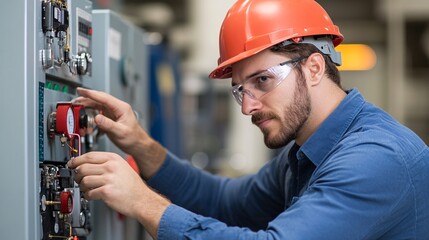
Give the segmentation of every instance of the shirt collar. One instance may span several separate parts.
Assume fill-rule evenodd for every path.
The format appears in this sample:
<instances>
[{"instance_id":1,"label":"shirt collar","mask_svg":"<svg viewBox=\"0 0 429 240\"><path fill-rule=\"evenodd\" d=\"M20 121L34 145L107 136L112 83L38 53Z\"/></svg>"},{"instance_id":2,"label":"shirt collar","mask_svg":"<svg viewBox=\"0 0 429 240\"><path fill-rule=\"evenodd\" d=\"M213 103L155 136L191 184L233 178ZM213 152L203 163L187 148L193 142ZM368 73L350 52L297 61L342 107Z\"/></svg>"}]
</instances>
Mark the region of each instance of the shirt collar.
<instances>
[{"instance_id":1,"label":"shirt collar","mask_svg":"<svg viewBox=\"0 0 429 240\"><path fill-rule=\"evenodd\" d=\"M353 121L361 110L365 102L364 98L357 89L352 89L333 112L325 119L319 127L304 143L299 150L297 155L299 160L305 156L317 166L319 165L326 156L340 140Z\"/></svg>"}]
</instances>

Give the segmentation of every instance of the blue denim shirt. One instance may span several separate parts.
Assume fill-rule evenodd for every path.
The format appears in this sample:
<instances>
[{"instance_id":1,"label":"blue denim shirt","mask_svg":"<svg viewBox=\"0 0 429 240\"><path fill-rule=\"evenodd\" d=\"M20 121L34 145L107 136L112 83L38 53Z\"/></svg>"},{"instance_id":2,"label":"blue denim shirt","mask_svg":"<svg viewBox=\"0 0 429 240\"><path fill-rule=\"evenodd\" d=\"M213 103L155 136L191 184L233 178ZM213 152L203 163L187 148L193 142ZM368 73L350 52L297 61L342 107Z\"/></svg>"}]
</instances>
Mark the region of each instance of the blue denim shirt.
<instances>
[{"instance_id":1,"label":"blue denim shirt","mask_svg":"<svg viewBox=\"0 0 429 240\"><path fill-rule=\"evenodd\" d=\"M168 239L293 239L333 239L429 239L429 149L421 139L382 110L365 101L357 90L352 90L335 110L320 126L301 147L293 143L288 146L278 155L253 175L232 179L212 175L197 169L169 153L159 172L147 183L172 200L173 204L167 208L161 219L157 236L159 240Z\"/></svg>"}]
</instances>

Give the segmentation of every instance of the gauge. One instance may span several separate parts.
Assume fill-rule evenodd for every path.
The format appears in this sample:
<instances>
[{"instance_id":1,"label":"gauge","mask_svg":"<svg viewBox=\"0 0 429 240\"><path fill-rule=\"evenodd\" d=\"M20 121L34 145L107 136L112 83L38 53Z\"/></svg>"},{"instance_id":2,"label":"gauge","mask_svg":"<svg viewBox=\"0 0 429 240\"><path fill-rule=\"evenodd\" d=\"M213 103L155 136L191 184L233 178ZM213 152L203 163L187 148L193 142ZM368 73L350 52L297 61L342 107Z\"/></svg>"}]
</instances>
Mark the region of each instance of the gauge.
<instances>
[{"instance_id":1,"label":"gauge","mask_svg":"<svg viewBox=\"0 0 429 240\"><path fill-rule=\"evenodd\" d=\"M72 109L71 103L58 103L57 106L56 117L55 126L55 130L57 134L62 134L69 138L71 138L73 133L75 133L75 123L76 125L75 118L73 108Z\"/></svg>"},{"instance_id":2,"label":"gauge","mask_svg":"<svg viewBox=\"0 0 429 240\"><path fill-rule=\"evenodd\" d=\"M67 191L62 191L60 194L60 212L64 214L70 214L73 210L73 199L71 193Z\"/></svg>"},{"instance_id":3,"label":"gauge","mask_svg":"<svg viewBox=\"0 0 429 240\"><path fill-rule=\"evenodd\" d=\"M67 134L70 135L74 133L75 123L74 116L74 112L73 114L72 108L68 108L67 115L67 119L66 126L67 124L66 130L67 128Z\"/></svg>"}]
</instances>

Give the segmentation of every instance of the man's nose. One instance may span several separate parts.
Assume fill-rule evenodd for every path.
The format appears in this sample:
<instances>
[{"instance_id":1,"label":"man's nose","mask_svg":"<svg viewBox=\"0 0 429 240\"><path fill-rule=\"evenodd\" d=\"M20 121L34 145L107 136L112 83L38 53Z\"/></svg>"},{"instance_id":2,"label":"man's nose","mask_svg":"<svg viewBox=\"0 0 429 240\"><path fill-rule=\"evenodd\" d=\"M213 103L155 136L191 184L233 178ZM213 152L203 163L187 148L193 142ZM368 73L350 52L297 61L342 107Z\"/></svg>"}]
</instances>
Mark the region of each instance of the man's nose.
<instances>
[{"instance_id":1,"label":"man's nose","mask_svg":"<svg viewBox=\"0 0 429 240\"><path fill-rule=\"evenodd\" d=\"M244 92L242 100L241 110L244 115L252 115L253 113L261 108L262 104L261 102L250 94L246 92Z\"/></svg>"}]
</instances>

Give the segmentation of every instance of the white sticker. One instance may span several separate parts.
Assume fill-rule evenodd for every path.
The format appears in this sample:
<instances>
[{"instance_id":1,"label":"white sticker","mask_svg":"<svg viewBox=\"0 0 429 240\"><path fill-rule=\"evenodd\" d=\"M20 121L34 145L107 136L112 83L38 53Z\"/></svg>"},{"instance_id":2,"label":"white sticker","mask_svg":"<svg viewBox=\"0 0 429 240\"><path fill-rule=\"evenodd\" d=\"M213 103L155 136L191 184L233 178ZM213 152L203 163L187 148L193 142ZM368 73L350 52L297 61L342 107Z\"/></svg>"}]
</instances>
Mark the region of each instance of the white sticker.
<instances>
[{"instance_id":1,"label":"white sticker","mask_svg":"<svg viewBox=\"0 0 429 240\"><path fill-rule=\"evenodd\" d=\"M78 38L78 43L83 46L87 48L89 48L90 40L87 38L83 36L79 35Z\"/></svg>"},{"instance_id":2,"label":"white sticker","mask_svg":"<svg viewBox=\"0 0 429 240\"><path fill-rule=\"evenodd\" d=\"M122 37L121 33L116 30L112 28L109 28L109 46L108 44L109 57L119 61L121 57L121 45Z\"/></svg>"},{"instance_id":3,"label":"white sticker","mask_svg":"<svg viewBox=\"0 0 429 240\"><path fill-rule=\"evenodd\" d=\"M87 12L82 9L78 8L76 8L76 12L77 16L82 18L89 22L92 22L92 16L91 14Z\"/></svg>"}]
</instances>

